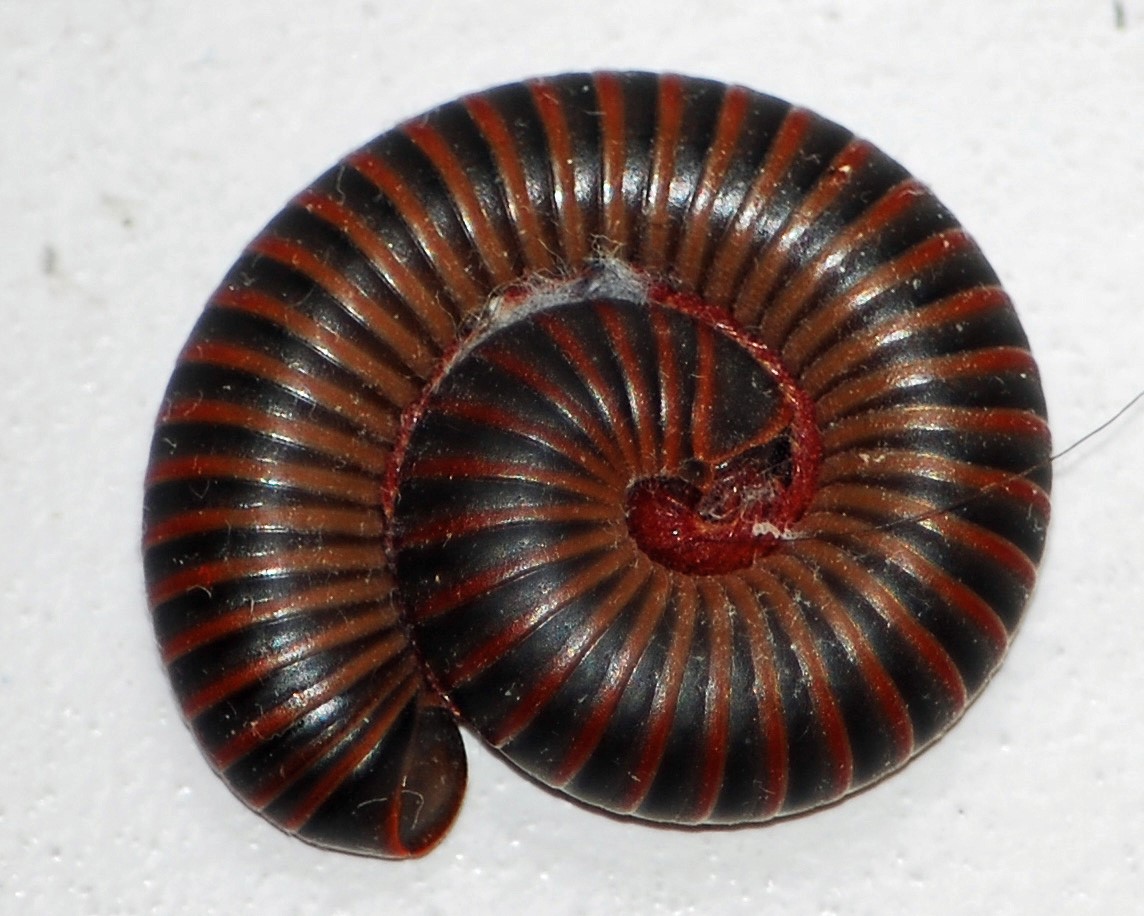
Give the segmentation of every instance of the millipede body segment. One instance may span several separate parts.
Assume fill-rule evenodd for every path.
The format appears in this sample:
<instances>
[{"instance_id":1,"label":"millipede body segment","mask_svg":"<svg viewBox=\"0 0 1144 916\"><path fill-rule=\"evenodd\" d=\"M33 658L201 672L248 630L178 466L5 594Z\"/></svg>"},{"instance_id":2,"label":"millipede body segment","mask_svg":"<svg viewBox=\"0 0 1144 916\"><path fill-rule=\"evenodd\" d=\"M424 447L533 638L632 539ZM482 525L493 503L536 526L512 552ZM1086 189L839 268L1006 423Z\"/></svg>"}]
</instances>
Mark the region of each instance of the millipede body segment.
<instances>
[{"instance_id":1,"label":"millipede body segment","mask_svg":"<svg viewBox=\"0 0 1144 916\"><path fill-rule=\"evenodd\" d=\"M394 858L424 853L446 833L466 787L462 723L537 780L608 811L678 825L759 822L833 802L896 769L955 722L1001 661L1033 586L1049 514L1050 442L1038 372L1011 303L975 243L928 190L877 149L820 116L739 87L675 76L597 72L534 80L463 98L403 124L350 155L296 197L247 248L213 295L180 356L159 416L146 483L144 557L156 632L183 713L212 765L247 804L281 827L320 845Z\"/></svg>"}]
</instances>

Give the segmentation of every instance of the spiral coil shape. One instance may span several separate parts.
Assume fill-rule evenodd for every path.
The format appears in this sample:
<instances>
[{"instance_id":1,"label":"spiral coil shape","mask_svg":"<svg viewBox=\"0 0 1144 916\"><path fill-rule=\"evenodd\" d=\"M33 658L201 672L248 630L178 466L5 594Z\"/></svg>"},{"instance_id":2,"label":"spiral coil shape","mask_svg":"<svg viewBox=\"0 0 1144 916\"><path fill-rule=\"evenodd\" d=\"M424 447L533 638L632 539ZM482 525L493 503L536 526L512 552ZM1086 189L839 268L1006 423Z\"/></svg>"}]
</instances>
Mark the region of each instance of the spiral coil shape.
<instances>
[{"instance_id":1,"label":"spiral coil shape","mask_svg":"<svg viewBox=\"0 0 1144 916\"><path fill-rule=\"evenodd\" d=\"M692 824L757 822L827 804L893 771L955 722L1001 661L1033 587L1048 521L1050 439L1037 369L1012 306L978 247L929 191L876 148L814 114L742 88L670 75L599 73L528 81L464 98L397 127L347 157L299 195L251 242L212 297L179 358L159 415L146 482L144 560L156 632L182 711L211 763L242 800L281 827L319 845L390 857L422 854L442 837L458 811L467 775L458 722L468 725L530 776L595 806L651 820Z\"/></svg>"}]
</instances>

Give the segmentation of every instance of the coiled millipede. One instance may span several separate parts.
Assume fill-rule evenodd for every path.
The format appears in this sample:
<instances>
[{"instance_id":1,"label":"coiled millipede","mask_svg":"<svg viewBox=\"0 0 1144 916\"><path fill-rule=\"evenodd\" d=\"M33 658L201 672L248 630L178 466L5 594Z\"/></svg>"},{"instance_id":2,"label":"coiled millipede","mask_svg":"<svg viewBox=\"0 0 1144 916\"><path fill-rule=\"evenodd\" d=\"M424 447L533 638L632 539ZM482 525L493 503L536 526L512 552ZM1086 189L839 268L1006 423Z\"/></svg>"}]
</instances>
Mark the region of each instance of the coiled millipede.
<instances>
[{"instance_id":1,"label":"coiled millipede","mask_svg":"<svg viewBox=\"0 0 1144 916\"><path fill-rule=\"evenodd\" d=\"M887 156L824 118L743 88L669 75L599 73L533 80L466 97L401 125L348 156L295 198L244 251L211 299L181 354L161 408L145 487L145 567L156 632L183 713L211 763L236 793L275 824L319 845L390 857L422 854L449 829L465 788L462 722L536 780L611 812L684 825L763 821L833 802L899 767L959 718L1003 657L1033 585L1049 516L1049 436L1038 372L1012 306L978 248L934 196Z\"/></svg>"}]
</instances>

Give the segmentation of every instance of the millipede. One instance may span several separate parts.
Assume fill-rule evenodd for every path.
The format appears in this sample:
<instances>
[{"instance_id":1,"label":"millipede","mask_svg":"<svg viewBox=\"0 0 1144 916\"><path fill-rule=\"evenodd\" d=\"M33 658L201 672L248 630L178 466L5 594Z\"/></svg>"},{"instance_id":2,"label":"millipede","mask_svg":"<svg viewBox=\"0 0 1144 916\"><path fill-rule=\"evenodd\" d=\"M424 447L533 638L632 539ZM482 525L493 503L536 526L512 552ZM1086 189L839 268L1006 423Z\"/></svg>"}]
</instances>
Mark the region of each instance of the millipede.
<instances>
[{"instance_id":1,"label":"millipede","mask_svg":"<svg viewBox=\"0 0 1144 916\"><path fill-rule=\"evenodd\" d=\"M1048 525L1051 444L1039 374L1013 306L975 242L929 190L884 153L822 116L741 87L674 75L602 72L534 79L467 96L403 123L347 156L293 199L245 249L210 299L179 356L158 416L144 490L144 567L158 644L183 715L209 762L241 800L279 827L319 846L391 858L422 855L448 832L468 778L460 727L464 725L535 781L612 814L683 826L764 822L835 802L897 769L953 725L1002 661L1032 591Z\"/></svg>"}]
</instances>

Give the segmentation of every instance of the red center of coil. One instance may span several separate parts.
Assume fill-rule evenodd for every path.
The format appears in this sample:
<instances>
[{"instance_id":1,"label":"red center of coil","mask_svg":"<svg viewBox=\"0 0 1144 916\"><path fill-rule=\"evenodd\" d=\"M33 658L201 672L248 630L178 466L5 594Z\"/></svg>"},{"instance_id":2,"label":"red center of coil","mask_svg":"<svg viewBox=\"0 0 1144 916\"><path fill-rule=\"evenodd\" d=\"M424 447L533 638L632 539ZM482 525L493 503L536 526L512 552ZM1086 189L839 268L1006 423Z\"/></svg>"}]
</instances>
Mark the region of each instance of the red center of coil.
<instances>
[{"instance_id":1,"label":"red center of coil","mask_svg":"<svg viewBox=\"0 0 1144 916\"><path fill-rule=\"evenodd\" d=\"M766 420L728 451L694 455L679 468L635 481L628 491L625 510L630 535L648 556L669 568L689 574L716 575L745 568L781 545L810 502L822 448L811 404L769 348L723 312L695 297L654 286L649 292L650 300L679 310L715 328L746 350L774 382L775 396L761 400L759 407Z\"/></svg>"}]
</instances>

